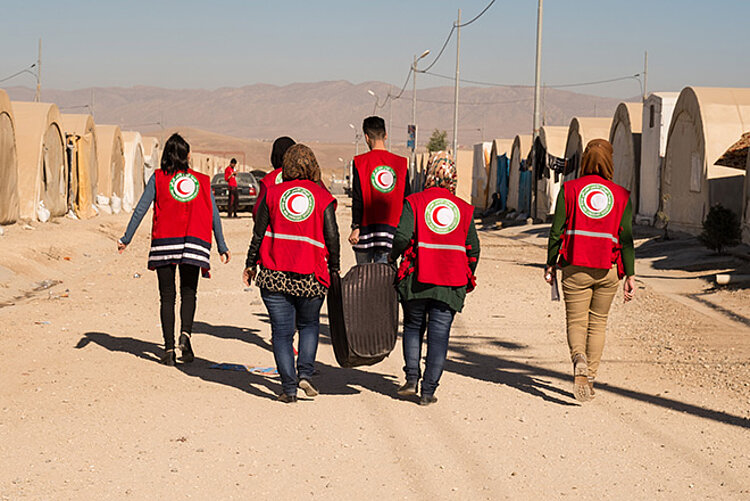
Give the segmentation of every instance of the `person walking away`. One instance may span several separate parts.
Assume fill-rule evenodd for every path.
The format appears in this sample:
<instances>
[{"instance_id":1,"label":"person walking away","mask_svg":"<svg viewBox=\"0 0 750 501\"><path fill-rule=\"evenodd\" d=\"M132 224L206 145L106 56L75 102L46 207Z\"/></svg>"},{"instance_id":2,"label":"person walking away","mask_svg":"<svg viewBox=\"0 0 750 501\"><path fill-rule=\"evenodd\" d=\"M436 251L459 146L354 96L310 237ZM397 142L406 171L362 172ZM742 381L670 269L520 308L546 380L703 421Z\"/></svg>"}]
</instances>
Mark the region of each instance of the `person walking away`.
<instances>
[{"instance_id":1,"label":"person walking away","mask_svg":"<svg viewBox=\"0 0 750 501\"><path fill-rule=\"evenodd\" d=\"M454 195L457 181L455 164L450 156L442 151L432 156L428 164L424 191L410 195L406 199L394 239L389 261L393 263L402 255L397 288L404 312L403 345L405 384L399 388L398 395L405 396L416 395L420 378L421 388L420 405L429 405L437 401L435 394L446 360L451 326L456 313L462 310L467 293L474 288L475 280L474 276L480 253L479 241L473 218L474 208ZM427 350L424 374L419 370L425 330L427 337Z\"/></svg>"},{"instance_id":2,"label":"person walking away","mask_svg":"<svg viewBox=\"0 0 750 501\"><path fill-rule=\"evenodd\" d=\"M283 182L269 187L259 207L243 275L244 284L249 287L258 266L256 282L271 320L273 354L282 383L282 391L277 399L285 403L297 402L297 389L301 388L309 398L319 394L312 381L319 336L320 310L329 286L331 274L338 274L340 267L339 233L335 215L336 201L330 193L319 185L320 169L312 150L304 145L298 144L288 148L283 161ZM298 355L296 371L294 364L293 340L295 329L299 332Z\"/></svg>"},{"instance_id":3,"label":"person walking away","mask_svg":"<svg viewBox=\"0 0 750 501\"><path fill-rule=\"evenodd\" d=\"M551 284L557 267L562 267L562 286L566 312L567 338L574 372L574 397L584 403L594 397L594 381L597 375L604 347L607 318L620 279L626 277L623 286L625 303L632 300L635 293L634 247L632 233L632 209L629 192L613 182L613 148L607 140L597 139L589 142L582 156L580 178L565 182L558 196L557 205L548 241L548 259L544 278Z\"/></svg>"},{"instance_id":4,"label":"person walking away","mask_svg":"<svg viewBox=\"0 0 750 501\"><path fill-rule=\"evenodd\" d=\"M200 271L207 275L210 265L211 234L213 230L223 264L231 260L231 254L225 243L219 214L210 186L210 178L189 168L189 145L179 134L173 134L164 145L160 168L151 176L141 197L133 212L125 233L117 242L118 253L123 253L131 241L145 214L153 202L152 238L147 267L157 273L161 307L160 316L165 348L161 363L172 366L176 362L174 336L176 295L175 282L177 268L180 276L180 307L181 331L179 342L181 361L188 363L193 361L194 355L190 341L196 304L196 296Z\"/></svg>"},{"instance_id":5,"label":"person walking away","mask_svg":"<svg viewBox=\"0 0 750 501\"><path fill-rule=\"evenodd\" d=\"M372 115L363 121L364 136L370 152L354 157L352 196L352 230L348 240L354 249L357 264L372 263L386 263L391 249L394 234L401 215L404 199L409 193L407 159L389 152L385 146L387 135L384 119Z\"/></svg>"},{"instance_id":6,"label":"person walking away","mask_svg":"<svg viewBox=\"0 0 750 501\"><path fill-rule=\"evenodd\" d=\"M228 196L227 217L238 217L237 212L239 200L238 185L236 175L236 159L232 158L229 165L226 167L224 175L225 180L228 184Z\"/></svg>"},{"instance_id":7,"label":"person walking away","mask_svg":"<svg viewBox=\"0 0 750 501\"><path fill-rule=\"evenodd\" d=\"M276 139L273 144L270 159L273 170L262 178L259 183L259 191L253 211L253 217L256 218L258 208L265 197L265 193L269 187L283 182L282 169L284 155L288 149L296 143L293 139L287 136L283 136Z\"/></svg>"}]
</instances>

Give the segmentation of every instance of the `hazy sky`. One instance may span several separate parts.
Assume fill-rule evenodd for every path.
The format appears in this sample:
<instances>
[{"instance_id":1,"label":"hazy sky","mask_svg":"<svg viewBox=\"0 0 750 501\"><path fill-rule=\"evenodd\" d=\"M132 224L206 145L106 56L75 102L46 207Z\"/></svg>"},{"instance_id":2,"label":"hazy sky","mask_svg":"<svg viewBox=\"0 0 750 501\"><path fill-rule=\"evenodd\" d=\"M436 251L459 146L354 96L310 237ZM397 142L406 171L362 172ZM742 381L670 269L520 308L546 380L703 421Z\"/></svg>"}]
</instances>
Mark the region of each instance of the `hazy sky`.
<instances>
[{"instance_id":1,"label":"hazy sky","mask_svg":"<svg viewBox=\"0 0 750 501\"><path fill-rule=\"evenodd\" d=\"M489 0L284 1L278 0L250 1L139 1L92 0L60 2L25 0L4 3L0 34L0 79L36 61L37 39L43 37L43 85L48 88L71 89L86 87L148 85L175 88L213 88L261 83L278 84L344 79L355 83L376 80L402 85L414 54L430 48L433 54L422 62L429 63L440 48L460 7L464 22L479 13ZM686 85L750 87L750 0L546 0L544 5L543 82L550 85L606 79L641 72L644 49L649 51L649 90L678 90ZM533 84L537 0L496 0L488 13L461 33L461 78L509 84ZM616 97L631 97L641 93L637 80L570 90ZM455 69L455 38L432 71L452 76ZM426 75L418 76L419 87L449 85L449 81ZM0 85L34 85L33 77L24 75Z\"/></svg>"}]
</instances>

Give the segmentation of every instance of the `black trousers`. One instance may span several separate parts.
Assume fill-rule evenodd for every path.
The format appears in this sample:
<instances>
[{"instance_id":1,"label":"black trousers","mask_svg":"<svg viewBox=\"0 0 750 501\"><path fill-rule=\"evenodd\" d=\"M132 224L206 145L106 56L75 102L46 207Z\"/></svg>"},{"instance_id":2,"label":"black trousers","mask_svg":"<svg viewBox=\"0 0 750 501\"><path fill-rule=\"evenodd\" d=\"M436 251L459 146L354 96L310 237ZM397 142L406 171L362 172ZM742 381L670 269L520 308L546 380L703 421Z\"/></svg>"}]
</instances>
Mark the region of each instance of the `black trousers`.
<instances>
[{"instance_id":1,"label":"black trousers","mask_svg":"<svg viewBox=\"0 0 750 501\"><path fill-rule=\"evenodd\" d=\"M239 197L238 188L230 187L228 195L228 207L227 209L228 213L228 217L237 217L237 213L239 202Z\"/></svg>"},{"instance_id":2,"label":"black trousers","mask_svg":"<svg viewBox=\"0 0 750 501\"><path fill-rule=\"evenodd\" d=\"M156 268L160 297L161 308L160 313L162 330L166 349L174 349L175 345L174 331L175 320L176 287L175 282L177 265L172 264ZM191 335L196 305L196 299L197 289L200 272L200 268L194 265L179 264L180 282L180 305L181 331Z\"/></svg>"}]
</instances>

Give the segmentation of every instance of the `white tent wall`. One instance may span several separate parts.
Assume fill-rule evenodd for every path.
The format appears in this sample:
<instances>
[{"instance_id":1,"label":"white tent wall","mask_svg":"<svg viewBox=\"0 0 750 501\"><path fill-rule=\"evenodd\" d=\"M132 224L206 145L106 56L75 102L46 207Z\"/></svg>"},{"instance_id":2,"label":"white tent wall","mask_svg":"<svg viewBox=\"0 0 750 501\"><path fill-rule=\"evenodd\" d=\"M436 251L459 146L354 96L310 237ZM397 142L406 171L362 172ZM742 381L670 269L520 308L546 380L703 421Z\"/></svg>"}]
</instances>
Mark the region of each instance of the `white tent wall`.
<instances>
[{"instance_id":1,"label":"white tent wall","mask_svg":"<svg viewBox=\"0 0 750 501\"><path fill-rule=\"evenodd\" d=\"M97 192L98 168L98 145L95 122L92 115L84 114L62 114L62 120L63 130L65 134L77 135L82 137L87 136L89 140L86 142L89 146L88 151L77 152L80 155L86 155L89 167L89 181L91 188L91 199L95 200Z\"/></svg>"},{"instance_id":2,"label":"white tent wall","mask_svg":"<svg viewBox=\"0 0 750 501\"><path fill-rule=\"evenodd\" d=\"M482 142L474 145L473 167L472 178L472 187L471 192L472 204L475 208L483 210L487 208L487 200L488 196L487 192L489 176L489 164L492 142Z\"/></svg>"},{"instance_id":3,"label":"white tent wall","mask_svg":"<svg viewBox=\"0 0 750 501\"><path fill-rule=\"evenodd\" d=\"M686 87L680 94L675 107L669 131L662 178L663 212L671 228L697 234L701 231L703 221L711 206L720 203L741 217L743 212L745 176L744 170L714 165L718 158L750 128L750 88L710 88Z\"/></svg>"},{"instance_id":4,"label":"white tent wall","mask_svg":"<svg viewBox=\"0 0 750 501\"><path fill-rule=\"evenodd\" d=\"M653 224L661 203L661 175L663 160L666 150L668 133L670 126L673 112L679 93L675 92L657 92L649 95L644 104L642 114L641 156L640 167L639 200L636 221L641 224Z\"/></svg>"},{"instance_id":5,"label":"white tent wall","mask_svg":"<svg viewBox=\"0 0 750 501\"><path fill-rule=\"evenodd\" d=\"M458 150L456 157L457 183L456 195L466 202L471 204L472 200L473 170L473 150Z\"/></svg>"},{"instance_id":6,"label":"white tent wall","mask_svg":"<svg viewBox=\"0 0 750 501\"><path fill-rule=\"evenodd\" d=\"M18 173L18 164L15 129L15 122L11 103L5 91L0 89L0 224L9 224L15 222L19 216Z\"/></svg>"},{"instance_id":7,"label":"white tent wall","mask_svg":"<svg viewBox=\"0 0 750 501\"><path fill-rule=\"evenodd\" d=\"M144 162L144 171L143 175L144 185L148 183L148 181L155 171L156 169L160 168L160 143L158 139L154 137L144 137L143 140Z\"/></svg>"},{"instance_id":8,"label":"white tent wall","mask_svg":"<svg viewBox=\"0 0 750 501\"><path fill-rule=\"evenodd\" d=\"M544 177L536 181L536 192L535 213L537 218L544 220L555 213L556 201L563 180L555 182L554 175L548 178ZM549 154L556 157L561 158L565 158L565 150L568 133L568 127L562 126L542 126L536 144L538 151L534 154L541 155ZM534 173L535 178L538 173Z\"/></svg>"},{"instance_id":9,"label":"white tent wall","mask_svg":"<svg viewBox=\"0 0 750 501\"><path fill-rule=\"evenodd\" d=\"M131 212L143 191L143 173L144 157L141 133L133 131L122 131L123 147L123 154L125 159L123 181L123 193L122 208L127 212Z\"/></svg>"},{"instance_id":10,"label":"white tent wall","mask_svg":"<svg viewBox=\"0 0 750 501\"><path fill-rule=\"evenodd\" d=\"M38 219L41 202L52 216L63 216L67 210L67 171L65 153L65 143L61 125L61 118L57 106L50 103L12 102L13 113L15 121L18 170L19 216L25 219Z\"/></svg>"},{"instance_id":11,"label":"white tent wall","mask_svg":"<svg viewBox=\"0 0 750 501\"><path fill-rule=\"evenodd\" d=\"M488 206L492 204L492 197L497 191L498 179L499 175L497 157L503 155L510 156L510 151L513 143L513 139L496 139L491 142L490 159L490 163L487 187L487 196L486 205Z\"/></svg>"},{"instance_id":12,"label":"white tent wall","mask_svg":"<svg viewBox=\"0 0 750 501\"><path fill-rule=\"evenodd\" d=\"M509 165L510 174L509 175L509 185L507 203L509 209L517 210L519 202L519 191L520 169L522 160L526 159L531 147L532 135L516 135L514 139L511 147Z\"/></svg>"},{"instance_id":13,"label":"white tent wall","mask_svg":"<svg viewBox=\"0 0 750 501\"><path fill-rule=\"evenodd\" d=\"M588 142L594 139L603 139L608 140L611 123L611 119L607 118L593 117L574 117L569 126L564 157L573 162L572 172L565 177L565 181L577 178L579 175L582 155Z\"/></svg>"},{"instance_id":14,"label":"white tent wall","mask_svg":"<svg viewBox=\"0 0 750 501\"><path fill-rule=\"evenodd\" d=\"M113 125L96 125L96 129L98 145L97 153L98 157L98 163L97 204L104 209L116 212L120 211L124 185L124 159L122 135L119 126ZM120 205L115 198L120 200Z\"/></svg>"},{"instance_id":15,"label":"white tent wall","mask_svg":"<svg viewBox=\"0 0 750 501\"><path fill-rule=\"evenodd\" d=\"M641 126L643 105L639 103L623 103L618 104L612 121L609 133L609 140L613 148L613 162L614 168L613 181L631 192L630 198L634 214L637 210L640 161L641 135Z\"/></svg>"}]
</instances>

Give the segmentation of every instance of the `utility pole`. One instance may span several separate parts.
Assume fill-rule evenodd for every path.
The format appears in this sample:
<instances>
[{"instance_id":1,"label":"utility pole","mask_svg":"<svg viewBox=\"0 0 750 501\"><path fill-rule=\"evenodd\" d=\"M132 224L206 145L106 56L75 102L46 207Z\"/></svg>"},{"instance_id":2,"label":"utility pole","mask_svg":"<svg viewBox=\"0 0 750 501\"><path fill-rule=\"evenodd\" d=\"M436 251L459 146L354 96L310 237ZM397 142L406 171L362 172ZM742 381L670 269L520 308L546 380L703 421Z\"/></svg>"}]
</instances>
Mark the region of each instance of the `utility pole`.
<instances>
[{"instance_id":1,"label":"utility pole","mask_svg":"<svg viewBox=\"0 0 750 501\"><path fill-rule=\"evenodd\" d=\"M90 105L90 113L93 117L94 116L95 96L95 91L93 87L91 88Z\"/></svg>"},{"instance_id":2,"label":"utility pole","mask_svg":"<svg viewBox=\"0 0 750 501\"><path fill-rule=\"evenodd\" d=\"M540 123L541 77L541 56L542 34L543 4L543 0L538 0L537 34L536 53L535 85L534 106L533 129L533 135L534 139L539 136Z\"/></svg>"},{"instance_id":3,"label":"utility pole","mask_svg":"<svg viewBox=\"0 0 750 501\"><path fill-rule=\"evenodd\" d=\"M34 99L36 103L41 101L41 74L42 66L41 62L42 58L42 40L40 37L39 42L38 49L37 72L36 71L37 80L36 91Z\"/></svg>"},{"instance_id":4,"label":"utility pole","mask_svg":"<svg viewBox=\"0 0 750 501\"><path fill-rule=\"evenodd\" d=\"M457 139L458 129L459 84L460 53L460 41L461 9L458 9L458 14L456 23L457 41L456 64L454 90L454 98L453 143L452 147L454 160L457 158L458 138Z\"/></svg>"},{"instance_id":5,"label":"utility pole","mask_svg":"<svg viewBox=\"0 0 750 501\"><path fill-rule=\"evenodd\" d=\"M647 97L648 77L648 53L649 52L645 51L644 60L644 68L643 73L644 77L643 94L643 102L645 102Z\"/></svg>"},{"instance_id":6,"label":"utility pole","mask_svg":"<svg viewBox=\"0 0 750 501\"><path fill-rule=\"evenodd\" d=\"M416 87L417 65L417 57L415 54L412 69L413 88L412 105L412 124L415 128L414 149L412 156L413 159L416 154L417 145L416 122Z\"/></svg>"},{"instance_id":7,"label":"utility pole","mask_svg":"<svg viewBox=\"0 0 750 501\"><path fill-rule=\"evenodd\" d=\"M387 145L388 150L391 151L391 138L392 130L393 102L392 95L391 91L392 89L390 86L387 99L389 100L389 122L388 126Z\"/></svg>"}]
</instances>

